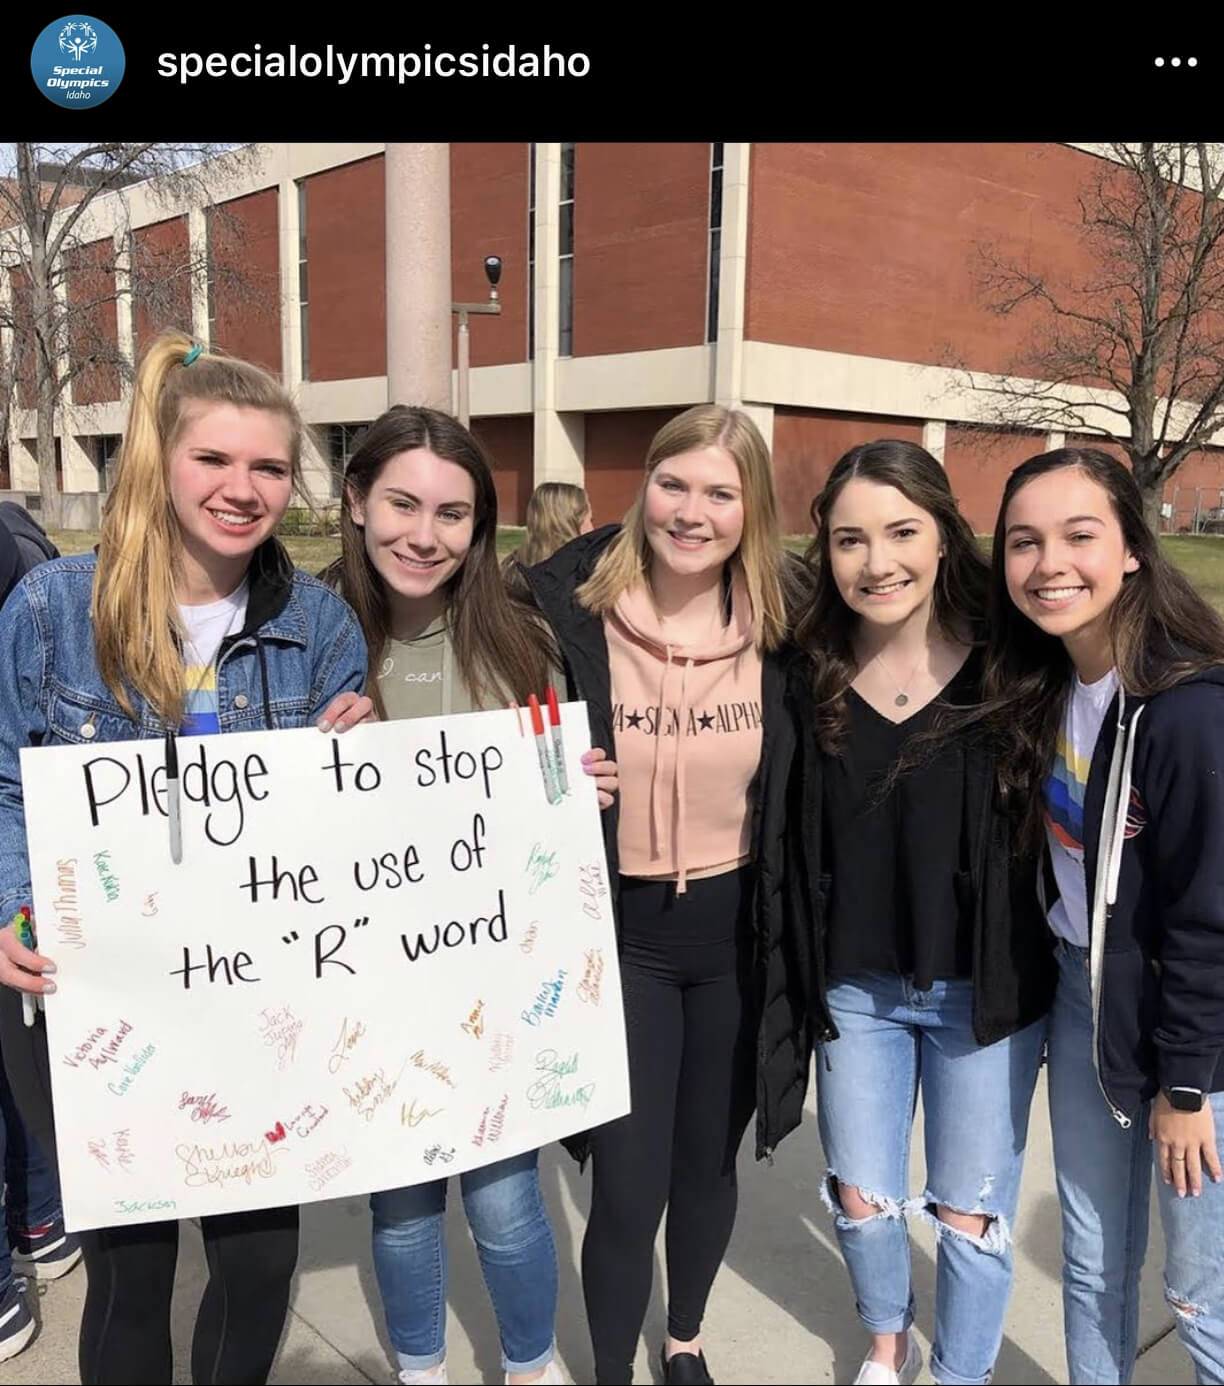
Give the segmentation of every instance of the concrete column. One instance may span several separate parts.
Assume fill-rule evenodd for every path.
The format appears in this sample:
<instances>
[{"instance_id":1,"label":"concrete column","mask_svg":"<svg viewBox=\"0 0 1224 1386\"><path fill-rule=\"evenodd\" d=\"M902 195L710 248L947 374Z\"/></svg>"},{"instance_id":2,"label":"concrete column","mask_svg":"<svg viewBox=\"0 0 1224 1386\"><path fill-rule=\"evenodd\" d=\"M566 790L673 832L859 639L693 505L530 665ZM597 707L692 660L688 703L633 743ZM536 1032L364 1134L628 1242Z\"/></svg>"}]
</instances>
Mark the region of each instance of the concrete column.
<instances>
[{"instance_id":1,"label":"concrete column","mask_svg":"<svg viewBox=\"0 0 1224 1386\"><path fill-rule=\"evenodd\" d=\"M449 144L387 143L385 156L387 327L387 378L388 404L417 404L452 411L450 184Z\"/></svg>"},{"instance_id":2,"label":"concrete column","mask_svg":"<svg viewBox=\"0 0 1224 1386\"><path fill-rule=\"evenodd\" d=\"M281 303L281 337L282 379L288 388L295 389L302 381L299 271L299 236L298 183L290 177L278 182L278 216L279 272Z\"/></svg>"},{"instance_id":3,"label":"concrete column","mask_svg":"<svg viewBox=\"0 0 1224 1386\"><path fill-rule=\"evenodd\" d=\"M11 277L8 273L0 274L0 363L7 372L13 372L7 409L5 413L7 434L4 440L7 446L10 462L10 483L16 490L20 471L18 452L23 451L17 426L18 409L15 352L16 347L14 330L5 324L11 323L13 310Z\"/></svg>"},{"instance_id":4,"label":"concrete column","mask_svg":"<svg viewBox=\"0 0 1224 1386\"><path fill-rule=\"evenodd\" d=\"M131 257L130 234L127 226L120 226L113 236L115 271L116 313L116 337L118 353L134 372L134 305L131 290ZM120 371L120 398L126 403L131 399L131 381Z\"/></svg>"},{"instance_id":5,"label":"concrete column","mask_svg":"<svg viewBox=\"0 0 1224 1386\"><path fill-rule=\"evenodd\" d=\"M560 316L559 217L561 165L561 143L537 143L535 159L535 263L534 356L532 366L534 445L533 484L548 480L584 484L585 416L579 412L563 413L557 409L557 381Z\"/></svg>"},{"instance_id":6,"label":"concrete column","mask_svg":"<svg viewBox=\"0 0 1224 1386\"><path fill-rule=\"evenodd\" d=\"M938 420L930 420L924 423L922 445L941 465L945 467L946 437L947 428L946 422Z\"/></svg>"},{"instance_id":7,"label":"concrete column","mask_svg":"<svg viewBox=\"0 0 1224 1386\"><path fill-rule=\"evenodd\" d=\"M736 409L743 403L743 369L746 305L746 271L748 248L748 210L751 143L724 143L723 196L720 247L718 326L714 371L714 396L717 404Z\"/></svg>"},{"instance_id":8,"label":"concrete column","mask_svg":"<svg viewBox=\"0 0 1224 1386\"><path fill-rule=\"evenodd\" d=\"M195 207L188 212L188 232L189 236L188 263L192 266L191 285L191 301L192 333L193 340L206 348L211 347L208 318L207 275L207 234L205 214L203 208Z\"/></svg>"},{"instance_id":9,"label":"concrete column","mask_svg":"<svg viewBox=\"0 0 1224 1386\"><path fill-rule=\"evenodd\" d=\"M761 433L766 446L772 454L775 410L773 404L751 403L741 402L737 407L752 419Z\"/></svg>"}]
</instances>

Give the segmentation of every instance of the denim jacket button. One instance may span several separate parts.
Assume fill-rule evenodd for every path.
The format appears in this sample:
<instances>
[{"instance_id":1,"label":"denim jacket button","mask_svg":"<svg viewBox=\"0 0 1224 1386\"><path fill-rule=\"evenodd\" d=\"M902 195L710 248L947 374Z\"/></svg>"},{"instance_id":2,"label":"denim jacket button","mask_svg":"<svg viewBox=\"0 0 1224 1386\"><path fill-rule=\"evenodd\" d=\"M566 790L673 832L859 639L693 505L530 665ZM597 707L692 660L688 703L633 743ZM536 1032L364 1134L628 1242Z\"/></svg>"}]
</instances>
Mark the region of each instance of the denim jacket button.
<instances>
[{"instance_id":1,"label":"denim jacket button","mask_svg":"<svg viewBox=\"0 0 1224 1386\"><path fill-rule=\"evenodd\" d=\"M239 709L247 708L249 700L245 694L240 693L234 697L234 706Z\"/></svg>"},{"instance_id":2,"label":"denim jacket button","mask_svg":"<svg viewBox=\"0 0 1224 1386\"><path fill-rule=\"evenodd\" d=\"M80 733L85 739L93 739L96 735L96 728L92 721L88 721L81 726Z\"/></svg>"}]
</instances>

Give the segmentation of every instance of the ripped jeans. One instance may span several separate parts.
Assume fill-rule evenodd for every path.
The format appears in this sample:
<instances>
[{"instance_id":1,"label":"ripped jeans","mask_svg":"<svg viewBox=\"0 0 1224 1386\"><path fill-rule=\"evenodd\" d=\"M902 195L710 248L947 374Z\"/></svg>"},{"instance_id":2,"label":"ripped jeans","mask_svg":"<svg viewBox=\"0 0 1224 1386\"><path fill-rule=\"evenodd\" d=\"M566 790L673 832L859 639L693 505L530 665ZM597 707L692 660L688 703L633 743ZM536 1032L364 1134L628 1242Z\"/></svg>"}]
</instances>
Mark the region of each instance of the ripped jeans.
<instances>
[{"instance_id":1,"label":"ripped jeans","mask_svg":"<svg viewBox=\"0 0 1224 1386\"><path fill-rule=\"evenodd\" d=\"M986 1047L975 1042L972 1026L972 985L967 979L937 980L928 992L915 989L911 979L894 974L868 973L830 978L828 1006L840 1038L819 1047L817 1070L820 1132L829 1170L824 1189L864 1325L875 1334L907 1330L914 1316L906 1215L912 1211L933 1221L938 1235L935 1324L930 1372L937 1382L969 1385L988 1382L1001 1344L1013 1269L1011 1226L1018 1196L1030 1106L1044 1043L1044 1020ZM926 1185L919 1199L908 1198L910 1137L919 1090L923 1096ZM838 1182L854 1187L881 1212L863 1220L847 1218L838 1200ZM938 1219L940 1205L956 1212L990 1217L983 1237L972 1236Z\"/></svg>"},{"instance_id":2,"label":"ripped jeans","mask_svg":"<svg viewBox=\"0 0 1224 1386\"><path fill-rule=\"evenodd\" d=\"M1050 1029L1049 1096L1057 1183L1062 1215L1064 1319L1069 1376L1071 1383L1123 1383L1131 1381L1137 1351L1140 1277L1147 1245L1153 1161L1146 1103L1125 1131L1110 1114L1093 1069L1091 1007L1087 950L1059 941L1060 974ZM1181 1199L1157 1177L1158 1203L1166 1243L1165 1290L1174 1312L1178 1335L1193 1360L1197 1383L1224 1383L1224 1184L1215 1184L1204 1169L1202 1195ZM1224 1092L1210 1094L1218 1150L1224 1154Z\"/></svg>"}]
</instances>

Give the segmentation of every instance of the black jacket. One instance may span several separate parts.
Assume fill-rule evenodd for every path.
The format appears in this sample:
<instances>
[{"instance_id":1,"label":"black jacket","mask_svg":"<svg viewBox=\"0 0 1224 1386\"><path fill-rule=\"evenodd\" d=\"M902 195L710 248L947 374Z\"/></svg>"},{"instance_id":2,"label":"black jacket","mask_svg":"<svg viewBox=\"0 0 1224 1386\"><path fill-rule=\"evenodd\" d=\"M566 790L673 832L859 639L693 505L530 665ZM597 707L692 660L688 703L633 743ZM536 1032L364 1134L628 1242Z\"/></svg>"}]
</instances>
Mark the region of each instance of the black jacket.
<instances>
[{"instance_id":1,"label":"black jacket","mask_svg":"<svg viewBox=\"0 0 1224 1386\"><path fill-rule=\"evenodd\" d=\"M41 562L59 557L59 551L36 520L21 506L13 502L0 502L0 603L4 600L24 574Z\"/></svg>"},{"instance_id":2,"label":"black jacket","mask_svg":"<svg viewBox=\"0 0 1224 1386\"><path fill-rule=\"evenodd\" d=\"M1095 1053L1101 1089L1119 1121L1126 1126L1158 1088L1191 1087L1208 1093L1224 1090L1224 755L1224 668L1213 669L1146 700L1120 693L1107 714L1094 751L1084 803L1085 874L1091 915L1091 967L1094 995L1099 998Z\"/></svg>"},{"instance_id":3,"label":"black jacket","mask_svg":"<svg viewBox=\"0 0 1224 1386\"><path fill-rule=\"evenodd\" d=\"M757 869L753 910L755 933L754 965L757 1036L757 1159L768 1157L781 1139L799 1124L808 1081L810 1049L803 979L809 969L797 951L802 947L784 850L787 798L795 748L795 722L789 699L785 656L766 655L762 671L762 746L760 767L752 788L752 860ZM570 542L545 562L527 570L527 580L556 637L573 699L586 700L593 745L615 753L609 656L602 620L579 606L573 595L619 527L607 526ZM610 879L616 892L618 804L602 814ZM581 1137L565 1143L578 1158L585 1159L586 1142Z\"/></svg>"},{"instance_id":4,"label":"black jacket","mask_svg":"<svg viewBox=\"0 0 1224 1386\"><path fill-rule=\"evenodd\" d=\"M1038 895L1036 863L1013 854L1013 821L1000 805L994 759L983 738L966 732L956 738L955 749L964 759L962 860L951 865L957 898L972 920L973 1029L979 1045L992 1043L1041 1018L1051 1006L1056 978L1052 939ZM826 913L832 886L831 864L822 859L823 753L816 740L809 666L797 660L791 669L791 696L800 722L796 810L791 816L788 848L802 870L802 912L810 922L810 995L813 1038L818 1041L838 1038L825 999Z\"/></svg>"}]
</instances>

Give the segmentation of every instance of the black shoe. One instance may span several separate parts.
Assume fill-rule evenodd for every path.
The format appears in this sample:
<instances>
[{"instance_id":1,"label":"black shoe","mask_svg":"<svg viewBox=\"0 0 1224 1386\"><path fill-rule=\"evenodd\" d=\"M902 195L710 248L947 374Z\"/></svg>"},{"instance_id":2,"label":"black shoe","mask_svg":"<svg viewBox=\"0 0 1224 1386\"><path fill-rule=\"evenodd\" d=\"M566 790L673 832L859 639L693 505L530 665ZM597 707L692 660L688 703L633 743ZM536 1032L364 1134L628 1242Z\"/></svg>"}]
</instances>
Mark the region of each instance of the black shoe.
<instances>
[{"instance_id":1,"label":"black shoe","mask_svg":"<svg viewBox=\"0 0 1224 1386\"><path fill-rule=\"evenodd\" d=\"M661 1351L661 1356L664 1381L670 1386L714 1386L713 1378L709 1373L703 1352L696 1354L688 1352L675 1353L669 1358L664 1347Z\"/></svg>"}]
</instances>

